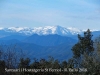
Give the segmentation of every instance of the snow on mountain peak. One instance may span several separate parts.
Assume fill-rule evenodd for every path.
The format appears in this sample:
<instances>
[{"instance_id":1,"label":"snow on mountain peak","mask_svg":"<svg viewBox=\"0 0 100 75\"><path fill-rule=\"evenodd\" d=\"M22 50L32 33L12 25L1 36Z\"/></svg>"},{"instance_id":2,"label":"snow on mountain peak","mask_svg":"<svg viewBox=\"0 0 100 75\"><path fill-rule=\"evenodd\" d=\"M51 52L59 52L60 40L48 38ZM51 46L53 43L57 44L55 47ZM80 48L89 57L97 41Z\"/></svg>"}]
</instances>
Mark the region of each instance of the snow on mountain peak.
<instances>
[{"instance_id":1,"label":"snow on mountain peak","mask_svg":"<svg viewBox=\"0 0 100 75\"><path fill-rule=\"evenodd\" d=\"M52 34L65 35L72 35L80 33L81 31L75 28L71 29L72 28L67 28L59 26L47 26L43 27L36 27L31 31L34 33L41 35L45 35Z\"/></svg>"},{"instance_id":2,"label":"snow on mountain peak","mask_svg":"<svg viewBox=\"0 0 100 75\"><path fill-rule=\"evenodd\" d=\"M33 34L44 35L52 34L65 35L63 36L68 35L75 35L82 32L81 30L74 28L71 27L69 28L62 27L58 25L56 26L51 26L37 27L32 28L26 27L14 27L4 28L0 28L0 30L5 30L7 32L13 32L22 33L26 35L31 35Z\"/></svg>"},{"instance_id":3,"label":"snow on mountain peak","mask_svg":"<svg viewBox=\"0 0 100 75\"><path fill-rule=\"evenodd\" d=\"M0 30L3 30L5 28L1 27L0 26Z\"/></svg>"},{"instance_id":4,"label":"snow on mountain peak","mask_svg":"<svg viewBox=\"0 0 100 75\"><path fill-rule=\"evenodd\" d=\"M24 29L25 28L19 27L10 27L7 29L18 32Z\"/></svg>"},{"instance_id":5,"label":"snow on mountain peak","mask_svg":"<svg viewBox=\"0 0 100 75\"><path fill-rule=\"evenodd\" d=\"M76 28L75 28L70 27L66 28L72 31L80 32L80 30Z\"/></svg>"},{"instance_id":6,"label":"snow on mountain peak","mask_svg":"<svg viewBox=\"0 0 100 75\"><path fill-rule=\"evenodd\" d=\"M80 30L76 28L69 27L66 29L70 29L68 30L73 34L78 34L84 31L82 30Z\"/></svg>"},{"instance_id":7,"label":"snow on mountain peak","mask_svg":"<svg viewBox=\"0 0 100 75\"><path fill-rule=\"evenodd\" d=\"M32 29L32 33L40 35L52 34L54 30L53 27L47 26L43 27L36 27Z\"/></svg>"}]
</instances>

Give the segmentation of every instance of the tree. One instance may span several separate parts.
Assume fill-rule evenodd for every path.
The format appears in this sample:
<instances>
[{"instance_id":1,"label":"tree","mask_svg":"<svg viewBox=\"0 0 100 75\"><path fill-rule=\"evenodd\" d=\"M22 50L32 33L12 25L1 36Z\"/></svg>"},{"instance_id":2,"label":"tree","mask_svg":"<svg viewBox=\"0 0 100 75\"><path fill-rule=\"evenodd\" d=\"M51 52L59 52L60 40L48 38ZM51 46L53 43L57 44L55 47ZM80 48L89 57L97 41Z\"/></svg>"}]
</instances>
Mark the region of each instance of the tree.
<instances>
[{"instance_id":1,"label":"tree","mask_svg":"<svg viewBox=\"0 0 100 75\"><path fill-rule=\"evenodd\" d=\"M85 75L83 74L87 75L90 74L91 75L95 74L99 74L98 71L100 68L99 64L100 66L100 62L98 61L98 57L96 52L96 48L95 50L96 46L97 46L98 51L97 49L98 52L100 49L100 42L99 45L97 43L94 47L94 41L93 43L92 36L93 36L90 30L88 29L85 33L84 31L84 35L82 36L78 34L78 43L76 44L72 47L73 55L73 62L75 69L76 67L79 68L87 68L87 72L85 73L80 74L83 75L81 74Z\"/></svg>"},{"instance_id":2,"label":"tree","mask_svg":"<svg viewBox=\"0 0 100 75\"><path fill-rule=\"evenodd\" d=\"M87 68L88 69L88 73L91 74L90 72L93 72L95 67L95 61L94 52L94 48L93 43L94 43L92 39L92 35L93 36L90 30L88 29L85 33L84 31L84 35L82 36L78 34L78 42L72 47L73 55L73 61L74 67L81 68Z\"/></svg>"},{"instance_id":3,"label":"tree","mask_svg":"<svg viewBox=\"0 0 100 75\"><path fill-rule=\"evenodd\" d=\"M96 51L97 57L98 55L98 59L100 62L100 36L96 38L94 44L95 47L94 47Z\"/></svg>"},{"instance_id":4,"label":"tree","mask_svg":"<svg viewBox=\"0 0 100 75\"><path fill-rule=\"evenodd\" d=\"M29 68L30 64L30 59L28 58L25 59L23 58L20 59L19 68Z\"/></svg>"},{"instance_id":5,"label":"tree","mask_svg":"<svg viewBox=\"0 0 100 75\"><path fill-rule=\"evenodd\" d=\"M4 53L1 45L0 47L0 75L4 75L5 73L5 61L3 59L3 53Z\"/></svg>"},{"instance_id":6,"label":"tree","mask_svg":"<svg viewBox=\"0 0 100 75\"><path fill-rule=\"evenodd\" d=\"M75 44L72 48L73 53L73 57L75 61L74 61L77 65L78 63L77 67L81 67L82 59L84 57L84 53L85 54L89 56L92 56L94 50L92 36L91 31L88 29L85 33L84 31L84 35L82 38L82 36L78 34L78 39L79 39L77 44Z\"/></svg>"},{"instance_id":7,"label":"tree","mask_svg":"<svg viewBox=\"0 0 100 75\"><path fill-rule=\"evenodd\" d=\"M5 61L4 60L0 60L0 75L4 75L5 73Z\"/></svg>"},{"instance_id":8,"label":"tree","mask_svg":"<svg viewBox=\"0 0 100 75\"><path fill-rule=\"evenodd\" d=\"M20 59L19 68L24 68L29 69L30 67L30 59L28 58L24 59L26 58L22 58ZM27 72L21 72L20 75L29 75L31 73Z\"/></svg>"}]
</instances>

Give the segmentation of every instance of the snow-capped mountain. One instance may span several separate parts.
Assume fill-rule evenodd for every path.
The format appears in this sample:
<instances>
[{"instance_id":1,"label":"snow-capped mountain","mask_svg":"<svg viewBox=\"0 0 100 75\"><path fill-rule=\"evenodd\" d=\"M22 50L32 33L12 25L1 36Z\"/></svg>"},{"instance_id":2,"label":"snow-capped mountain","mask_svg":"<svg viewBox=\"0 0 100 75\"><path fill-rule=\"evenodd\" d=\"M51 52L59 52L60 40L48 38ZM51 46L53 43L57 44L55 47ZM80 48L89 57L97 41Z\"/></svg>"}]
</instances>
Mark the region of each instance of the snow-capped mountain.
<instances>
[{"instance_id":1,"label":"snow-capped mountain","mask_svg":"<svg viewBox=\"0 0 100 75\"><path fill-rule=\"evenodd\" d=\"M1 26L0 31L0 44L3 45L1 44L8 45L17 45L17 46L19 50L21 49L28 54L26 55L32 58L36 57L39 58L45 58L49 56L53 56L55 58L62 60L62 59L66 59L70 57L72 57L72 53L71 49L75 43L77 43L78 40L77 37L78 32L80 34L84 32L85 31L87 30L80 30L76 28L72 28L72 27L67 28L59 26L47 26L43 27L36 27L32 28L26 27L16 27L2 28ZM100 35L100 31L94 30L92 30L92 33L94 38ZM50 34L59 34L57 35L48 35ZM41 35L43 36L40 36Z\"/></svg>"},{"instance_id":2,"label":"snow-capped mountain","mask_svg":"<svg viewBox=\"0 0 100 75\"><path fill-rule=\"evenodd\" d=\"M63 36L70 35L75 35L84 31L74 28L69 27L71 28L67 28L59 26L46 26L44 27L36 27L32 28L26 27L14 27L4 28L0 28L0 31L10 32L15 33L19 33L27 35L37 34L40 35L47 35L52 34L65 35Z\"/></svg>"}]
</instances>

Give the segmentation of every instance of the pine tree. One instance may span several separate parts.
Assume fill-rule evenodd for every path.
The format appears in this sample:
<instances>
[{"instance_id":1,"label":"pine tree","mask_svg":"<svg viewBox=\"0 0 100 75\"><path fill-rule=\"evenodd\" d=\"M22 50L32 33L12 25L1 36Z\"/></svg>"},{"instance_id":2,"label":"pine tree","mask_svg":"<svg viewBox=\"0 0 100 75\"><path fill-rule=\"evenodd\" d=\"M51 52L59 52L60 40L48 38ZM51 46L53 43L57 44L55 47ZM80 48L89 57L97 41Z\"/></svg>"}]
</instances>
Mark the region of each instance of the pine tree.
<instances>
[{"instance_id":1,"label":"pine tree","mask_svg":"<svg viewBox=\"0 0 100 75\"><path fill-rule=\"evenodd\" d=\"M74 54L75 57L80 57L82 53L83 54L86 53L87 55L91 55L94 50L93 45L92 35L89 29L85 32L84 31L84 36L82 38L82 36L78 34L78 38L79 40L77 44L74 45L76 46L73 46L72 50Z\"/></svg>"},{"instance_id":2,"label":"pine tree","mask_svg":"<svg viewBox=\"0 0 100 75\"><path fill-rule=\"evenodd\" d=\"M90 57L89 56L91 57L93 55L94 49L93 45L92 34L90 30L88 29L85 33L84 31L84 35L82 36L78 34L78 43L73 46L72 49L73 53L74 65L75 63L74 67L82 68L81 67L83 66L82 63L85 57L86 56Z\"/></svg>"},{"instance_id":3,"label":"pine tree","mask_svg":"<svg viewBox=\"0 0 100 75\"><path fill-rule=\"evenodd\" d=\"M78 34L78 42L72 47L73 55L73 59L74 63L73 61L74 67L81 68L87 68L89 72L92 71L93 73L92 69L93 71L94 62L93 64L94 57L93 59L94 51L93 42L92 38L92 34L90 30L88 29L85 33L84 31L84 35L82 36Z\"/></svg>"}]
</instances>

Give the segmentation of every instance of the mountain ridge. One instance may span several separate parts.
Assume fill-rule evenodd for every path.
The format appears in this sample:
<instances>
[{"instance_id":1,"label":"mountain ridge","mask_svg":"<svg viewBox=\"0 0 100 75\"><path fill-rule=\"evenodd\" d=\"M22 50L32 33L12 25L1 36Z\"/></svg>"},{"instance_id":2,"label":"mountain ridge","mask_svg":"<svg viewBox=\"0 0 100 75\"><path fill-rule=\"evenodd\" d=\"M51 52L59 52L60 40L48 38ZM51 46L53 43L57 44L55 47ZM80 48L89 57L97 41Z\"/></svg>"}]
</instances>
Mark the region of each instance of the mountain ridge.
<instances>
[{"instance_id":1,"label":"mountain ridge","mask_svg":"<svg viewBox=\"0 0 100 75\"><path fill-rule=\"evenodd\" d=\"M76 43L77 41L77 40L70 37L58 35L56 34L52 35L54 34L50 35L40 35L42 36L35 34L32 35L28 37L24 40L22 41L28 43L32 43L43 46L54 46L62 44L66 42L69 44Z\"/></svg>"},{"instance_id":2,"label":"mountain ridge","mask_svg":"<svg viewBox=\"0 0 100 75\"><path fill-rule=\"evenodd\" d=\"M25 53L29 55L27 56L34 58L34 57L39 58L45 58L49 56L52 56L56 58L61 60L70 58L72 56L72 52L71 49L76 42L78 42L77 35L78 34L82 35L83 37L84 31L85 30L81 30L74 28L66 28L59 26L48 26L44 27L31 28L23 27L25 28L17 27L4 28L0 28L0 43L3 44L7 44L8 46L13 45L14 45L14 44L18 46L18 48L23 48L21 49L25 51L23 52L27 52ZM100 31L92 31L93 37L96 37L100 35Z\"/></svg>"},{"instance_id":3,"label":"mountain ridge","mask_svg":"<svg viewBox=\"0 0 100 75\"><path fill-rule=\"evenodd\" d=\"M56 34L65 36L68 35L75 35L83 32L83 31L75 28L69 27L71 28L66 28L58 25L56 26L51 26L37 27L32 28L26 27L14 27L2 28L1 26L0 31L2 31L14 33L18 33L26 35L30 35L34 34L43 35Z\"/></svg>"}]
</instances>

